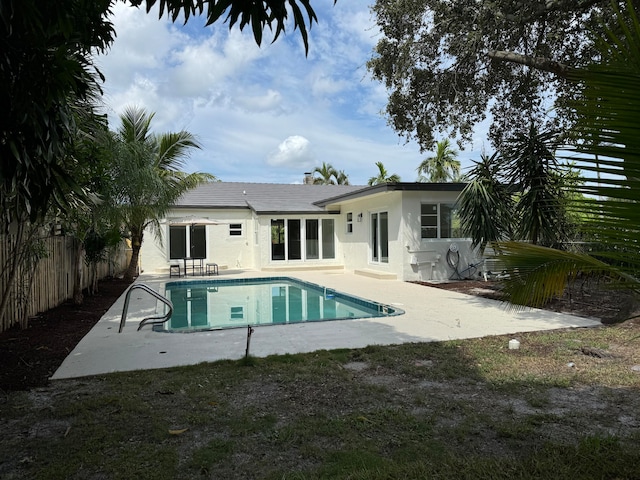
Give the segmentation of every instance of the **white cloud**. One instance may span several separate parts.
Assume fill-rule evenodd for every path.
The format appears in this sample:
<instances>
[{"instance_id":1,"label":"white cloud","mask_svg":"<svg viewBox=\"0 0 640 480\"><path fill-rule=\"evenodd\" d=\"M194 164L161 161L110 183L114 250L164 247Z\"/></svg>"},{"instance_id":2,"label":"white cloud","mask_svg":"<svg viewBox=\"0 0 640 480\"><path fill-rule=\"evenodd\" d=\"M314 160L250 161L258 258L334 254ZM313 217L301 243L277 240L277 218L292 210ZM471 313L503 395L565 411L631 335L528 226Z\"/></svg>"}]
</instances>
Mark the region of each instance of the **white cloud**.
<instances>
[{"instance_id":1,"label":"white cloud","mask_svg":"<svg viewBox=\"0 0 640 480\"><path fill-rule=\"evenodd\" d=\"M113 125L126 106L137 105L156 113L152 126L158 132L189 130L204 144L202 150L194 151L187 164L187 171L208 171L224 181L243 181L288 183L301 181L303 173L325 161L346 172L352 184L364 184L376 172L375 161L382 161L390 172L399 174L406 182L415 180L415 169L423 157L414 142L406 144L387 124L381 113L388 97L384 87L368 77L365 64L378 37L374 19L370 16L368 0L352 0L314 6L320 22L309 31L310 51L306 57L299 33L290 28L274 44L266 35L261 48L256 47L250 27L243 32L222 23L202 29L202 20L190 21L186 27L157 19L157 15L115 3L113 21L118 35L109 55L98 57L107 80L105 86L107 108Z\"/></svg>"},{"instance_id":2,"label":"white cloud","mask_svg":"<svg viewBox=\"0 0 640 480\"><path fill-rule=\"evenodd\" d=\"M301 170L311 168L314 164L314 155L309 140L302 136L296 135L287 138L278 146L277 150L270 153L267 160L267 164L272 166L288 168Z\"/></svg>"},{"instance_id":3,"label":"white cloud","mask_svg":"<svg viewBox=\"0 0 640 480\"><path fill-rule=\"evenodd\" d=\"M238 106L248 112L271 112L276 115L284 113L283 101L283 97L279 91L269 89L265 92L261 92L259 91L254 94L248 93L238 97L235 101ZM252 90L260 90L262 89L255 88Z\"/></svg>"}]
</instances>

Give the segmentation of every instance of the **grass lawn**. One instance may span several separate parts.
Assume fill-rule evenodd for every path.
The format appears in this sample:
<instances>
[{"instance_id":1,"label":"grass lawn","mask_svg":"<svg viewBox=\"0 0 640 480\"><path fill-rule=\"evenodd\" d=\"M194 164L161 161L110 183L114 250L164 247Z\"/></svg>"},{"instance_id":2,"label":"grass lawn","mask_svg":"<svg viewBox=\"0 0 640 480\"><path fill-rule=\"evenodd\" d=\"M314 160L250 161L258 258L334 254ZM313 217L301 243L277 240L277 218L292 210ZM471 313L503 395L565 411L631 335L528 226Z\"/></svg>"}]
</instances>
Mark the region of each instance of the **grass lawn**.
<instances>
[{"instance_id":1,"label":"grass lawn","mask_svg":"<svg viewBox=\"0 0 640 480\"><path fill-rule=\"evenodd\" d=\"M608 327L517 335L522 348L509 351L507 336L462 341L331 351L205 364L190 367L143 371L53 382L50 386L25 392L3 394L1 401L0 478L7 479L359 479L437 478L442 479L522 478L621 479L640 478L640 328L629 323Z\"/></svg>"}]
</instances>

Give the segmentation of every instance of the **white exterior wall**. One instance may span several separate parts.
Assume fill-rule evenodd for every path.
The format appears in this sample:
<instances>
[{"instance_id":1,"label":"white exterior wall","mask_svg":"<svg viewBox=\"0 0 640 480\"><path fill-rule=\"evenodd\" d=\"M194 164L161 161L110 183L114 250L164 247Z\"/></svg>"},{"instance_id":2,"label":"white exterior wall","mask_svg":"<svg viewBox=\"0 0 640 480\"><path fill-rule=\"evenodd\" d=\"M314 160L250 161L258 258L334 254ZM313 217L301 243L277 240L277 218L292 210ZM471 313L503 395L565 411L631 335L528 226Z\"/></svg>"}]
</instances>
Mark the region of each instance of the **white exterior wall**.
<instances>
[{"instance_id":1,"label":"white exterior wall","mask_svg":"<svg viewBox=\"0 0 640 480\"><path fill-rule=\"evenodd\" d=\"M204 209L192 210L181 210L167 214L167 220L161 223L162 244L157 240L154 232L149 229L145 231L140 260L141 270L148 272L168 272L169 264L176 262L169 259L169 224L171 219L188 217L205 218L218 221L222 224L205 226L206 236L206 257L204 263L215 263L224 268L253 268L255 264L255 249L253 245L254 231L254 221L250 210L217 210L213 211ZM242 225L242 236L230 236L228 225L232 223Z\"/></svg>"},{"instance_id":2,"label":"white exterior wall","mask_svg":"<svg viewBox=\"0 0 640 480\"><path fill-rule=\"evenodd\" d=\"M342 204L341 218L342 230L338 233L343 247L345 270L357 270L364 269L396 274L399 279L403 278L402 266L403 250L403 239L401 233L402 205L400 192L387 192L380 195L367 197ZM371 219L371 213L388 212L389 263L373 262L370 241L372 224ZM353 230L351 234L346 233L346 219L349 212L353 213ZM362 213L362 220L358 222L358 216Z\"/></svg>"},{"instance_id":3,"label":"white exterior wall","mask_svg":"<svg viewBox=\"0 0 640 480\"><path fill-rule=\"evenodd\" d=\"M421 239L421 203L431 203L454 204L458 196L458 192L435 191L427 192L417 192L409 191L404 193L402 201L404 250L403 254L401 278L408 281L426 281L433 280L438 281L447 280L455 275L455 270L447 263L447 253L452 243L457 245L459 254L458 271L462 270L470 263L476 261L474 254L471 250L471 240L463 238Z\"/></svg>"}]
</instances>

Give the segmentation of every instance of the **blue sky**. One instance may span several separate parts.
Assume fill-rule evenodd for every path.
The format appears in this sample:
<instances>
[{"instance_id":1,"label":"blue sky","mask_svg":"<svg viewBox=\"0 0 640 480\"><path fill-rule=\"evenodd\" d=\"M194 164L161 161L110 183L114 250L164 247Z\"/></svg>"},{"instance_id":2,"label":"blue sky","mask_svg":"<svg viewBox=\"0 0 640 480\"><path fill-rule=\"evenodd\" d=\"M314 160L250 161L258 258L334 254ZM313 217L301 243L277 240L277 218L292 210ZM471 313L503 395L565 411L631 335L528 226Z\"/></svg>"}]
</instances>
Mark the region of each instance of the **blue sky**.
<instances>
[{"instance_id":1,"label":"blue sky","mask_svg":"<svg viewBox=\"0 0 640 480\"><path fill-rule=\"evenodd\" d=\"M377 173L376 162L382 161L389 172L399 174L403 181L416 181L416 167L429 153L421 153L415 141L407 143L391 129L382 113L387 101L387 92L381 84L371 79L365 67L380 36L367 0L341 0L334 5L331 0L316 0L313 4L319 20L309 31L309 53L306 57L300 34L290 29L273 44L266 35L262 47L257 46L249 29L241 32L236 28L230 32L223 22L203 29L200 18L183 26L118 2L114 6L112 19L117 33L116 41L107 55L97 57L96 62L106 77L104 99L113 129L118 125L118 115L128 106L139 106L156 113L152 128L159 133L186 129L197 136L204 147L189 157L186 170L212 173L222 180L277 183L301 183L304 173L326 162L347 173L351 184L364 184ZM470 165L469 159L478 159L485 139L480 135L458 155L464 168Z\"/></svg>"}]
</instances>

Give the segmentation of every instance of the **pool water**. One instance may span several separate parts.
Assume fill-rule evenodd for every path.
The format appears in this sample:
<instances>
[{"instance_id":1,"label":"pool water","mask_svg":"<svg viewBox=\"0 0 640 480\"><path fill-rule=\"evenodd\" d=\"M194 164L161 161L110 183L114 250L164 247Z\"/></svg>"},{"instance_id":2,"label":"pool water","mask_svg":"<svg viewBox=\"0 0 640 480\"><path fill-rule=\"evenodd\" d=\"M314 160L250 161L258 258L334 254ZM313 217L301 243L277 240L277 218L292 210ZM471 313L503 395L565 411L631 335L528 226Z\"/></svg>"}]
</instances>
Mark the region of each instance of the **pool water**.
<instances>
[{"instance_id":1,"label":"pool water","mask_svg":"<svg viewBox=\"0 0 640 480\"><path fill-rule=\"evenodd\" d=\"M397 308L352 296L314 284L286 277L231 280L184 281L170 282L165 285L165 296L173 303L174 309L172 317L158 330L177 332L186 332L263 325L270 325L392 316L405 313Z\"/></svg>"}]
</instances>

